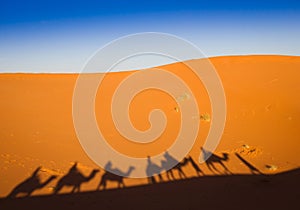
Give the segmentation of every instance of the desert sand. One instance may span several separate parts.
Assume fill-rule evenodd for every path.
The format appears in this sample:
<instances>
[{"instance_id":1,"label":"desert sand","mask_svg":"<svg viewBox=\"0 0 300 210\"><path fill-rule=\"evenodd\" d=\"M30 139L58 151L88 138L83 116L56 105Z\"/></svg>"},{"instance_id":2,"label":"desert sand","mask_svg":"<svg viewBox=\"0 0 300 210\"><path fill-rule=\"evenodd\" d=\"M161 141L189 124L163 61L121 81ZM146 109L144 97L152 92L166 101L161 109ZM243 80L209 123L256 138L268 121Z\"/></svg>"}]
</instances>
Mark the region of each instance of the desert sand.
<instances>
[{"instance_id":1,"label":"desert sand","mask_svg":"<svg viewBox=\"0 0 300 210\"><path fill-rule=\"evenodd\" d=\"M216 208L239 206L254 208L256 200L266 204L260 207L279 207L285 204L268 203L282 198L284 202L293 203L300 194L296 189L300 182L293 182L299 179L300 153L300 135L299 131L300 119L300 94L300 57L292 56L264 56L231 56L210 58L218 73L223 84L227 105L227 115L225 129L219 145L214 153L216 161L211 162L218 170L210 170L205 163L199 165L198 160L201 148L209 131L211 111L208 95L202 83L186 70L186 66L178 63L159 67L177 75L189 85L199 103L201 117L197 115L201 125L197 139L189 154L203 173L197 174L191 162L181 168L187 178L181 181L177 170L173 170L177 181L167 179L167 175L163 173L163 183L150 185L147 179L124 178L125 187L119 190L117 183L108 181L106 191L96 189L105 171L90 159L81 147L74 129L72 115L72 96L78 74L0 74L0 113L1 118L0 143L0 201L7 205L30 205L34 208L51 203L53 208L72 209L75 201L82 205L103 205L106 209L135 203L140 206L148 203L148 208L159 208L167 204L171 210L173 205L181 209L200 209L202 200L202 207L216 206ZM122 137L115 128L109 111L111 99L115 89L125 77L135 72L108 73L95 100L97 123L112 147L125 154L143 157L167 150L176 136L179 128L180 118L176 103L172 98L160 91L154 90L145 91L133 100L129 110L133 125L140 130L146 130L149 126L147 119L149 112L154 108L161 108L167 116L168 122L166 129L162 136L149 145L132 143ZM81 193L71 194L72 187L63 187L57 194L53 195L59 179L63 177L76 162L78 170L87 178L93 170L98 170L91 179L81 185ZM22 198L25 194L19 193L13 202L6 197L19 184L31 176L37 167L41 187L33 191L30 198ZM46 185L42 186L51 176L56 176ZM225 174L226 170L219 162L223 163L230 173ZM65 207L55 206L56 201ZM191 60L194 64L201 60ZM228 157L224 158L224 153L228 153ZM117 197L121 203L113 200ZM162 206L154 203L159 201ZM216 198L221 203L215 203Z\"/></svg>"}]
</instances>

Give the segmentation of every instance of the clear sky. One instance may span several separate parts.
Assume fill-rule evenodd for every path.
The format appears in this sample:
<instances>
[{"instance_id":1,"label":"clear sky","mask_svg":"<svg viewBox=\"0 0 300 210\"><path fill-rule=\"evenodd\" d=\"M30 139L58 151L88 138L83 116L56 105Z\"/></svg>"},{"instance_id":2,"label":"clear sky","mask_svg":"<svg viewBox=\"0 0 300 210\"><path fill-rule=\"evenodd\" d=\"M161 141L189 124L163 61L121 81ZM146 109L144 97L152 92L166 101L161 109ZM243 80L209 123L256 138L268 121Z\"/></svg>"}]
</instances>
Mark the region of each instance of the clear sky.
<instances>
[{"instance_id":1,"label":"clear sky","mask_svg":"<svg viewBox=\"0 0 300 210\"><path fill-rule=\"evenodd\" d=\"M207 56L236 55L261 54L300 55L300 1L255 1L214 1L204 0L192 1L188 0L182 1L158 1L154 0L148 1L64 1L52 0L38 1L28 0L24 1L8 0L0 0L0 72L79 72L89 57L98 49L109 42L119 37L134 33L147 32L157 32L170 33L183 38L197 45L203 52ZM129 69L134 67L126 65L122 67ZM153 61L154 66L160 64Z\"/></svg>"}]
</instances>

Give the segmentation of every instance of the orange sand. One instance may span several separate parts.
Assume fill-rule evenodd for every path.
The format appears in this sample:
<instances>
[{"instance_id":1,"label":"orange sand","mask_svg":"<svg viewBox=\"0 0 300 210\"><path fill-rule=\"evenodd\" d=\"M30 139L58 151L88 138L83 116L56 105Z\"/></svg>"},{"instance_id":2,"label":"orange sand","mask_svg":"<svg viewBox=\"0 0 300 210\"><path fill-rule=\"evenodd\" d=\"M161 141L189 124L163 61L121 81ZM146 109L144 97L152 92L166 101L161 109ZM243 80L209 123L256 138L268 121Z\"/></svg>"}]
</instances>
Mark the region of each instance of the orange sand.
<instances>
[{"instance_id":1,"label":"orange sand","mask_svg":"<svg viewBox=\"0 0 300 210\"><path fill-rule=\"evenodd\" d=\"M225 130L220 143L215 153L220 155L223 151L229 153L229 161L223 163L234 173L250 173L249 169L233 154L237 152L250 163L264 173L276 173L293 169L300 166L300 134L299 130L300 120L300 99L298 95L300 91L300 57L280 56L233 56L231 57L218 57L210 59L220 75L225 91L227 103L227 118ZM28 177L38 166L42 166L40 173L43 180L54 174L60 176L64 175L75 161L79 162L79 168L86 176L98 166L90 160L83 150L76 136L72 119L72 96L77 74L0 74L0 117L0 197L4 197L19 183ZM98 123L105 136L113 147L121 152L139 157L156 154L165 150L170 146L178 131L180 119L175 109L176 105L175 101L160 91L149 90L142 93L131 103L130 112L132 122L138 129L145 130L149 127L147 119L150 110L154 108L163 109L168 119L168 123L165 133L156 141L147 146L131 143L118 134L113 125L109 110L110 101L114 90L121 81L132 72L110 73L105 79L96 99L96 111ZM191 74L187 72L182 64L178 63L161 67L178 75L189 84L198 101L201 114L211 113L209 100L203 85ZM201 128L196 142L190 153L194 159L198 160L199 153L209 129L210 123L205 121L201 121ZM82 191L95 189L103 173L103 169L94 179L87 183L82 185ZM33 195L52 193L56 180L40 190L35 191ZM147 179L125 179L125 185L147 184ZM190 165L182 168L189 177L196 175ZM212 174L203 163L200 168L208 175ZM71 188L65 188L60 192L69 192ZM113 188L117 185L113 183L107 187ZM191 62L199 62L199 60L192 60Z\"/></svg>"}]
</instances>

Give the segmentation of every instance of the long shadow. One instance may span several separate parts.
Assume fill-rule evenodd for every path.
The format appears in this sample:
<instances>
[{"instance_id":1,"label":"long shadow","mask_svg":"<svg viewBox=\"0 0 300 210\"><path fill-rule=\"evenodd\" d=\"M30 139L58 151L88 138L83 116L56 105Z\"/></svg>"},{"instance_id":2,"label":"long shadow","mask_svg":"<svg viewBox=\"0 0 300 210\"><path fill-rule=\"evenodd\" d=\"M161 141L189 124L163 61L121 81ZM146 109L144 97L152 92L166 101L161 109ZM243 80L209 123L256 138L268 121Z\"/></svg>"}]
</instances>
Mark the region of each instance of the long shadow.
<instances>
[{"instance_id":1,"label":"long shadow","mask_svg":"<svg viewBox=\"0 0 300 210\"><path fill-rule=\"evenodd\" d=\"M164 158L166 159L161 161L162 169L162 170L166 170L166 173L168 180L176 180L175 176L174 175L173 171L177 171L180 178L180 179L187 178L187 177L182 168L182 167L186 166L188 162L189 162L187 158L185 158L181 161L180 162L177 160L166 151L164 154Z\"/></svg>"},{"instance_id":2,"label":"long shadow","mask_svg":"<svg viewBox=\"0 0 300 210\"><path fill-rule=\"evenodd\" d=\"M199 165L195 162L191 156L185 157L183 160L179 161L175 159L172 155L171 156L167 150L164 154L164 156L165 160L161 160L161 166L158 165L152 162L150 157L148 157L147 162L146 173L148 177L148 183L151 184L157 183L156 178L155 180L154 175L157 175L159 178L159 182L163 181L163 179L161 175L162 172L166 171L166 174L168 181L176 180L174 173L174 171L177 171L179 178L180 179L184 179L188 178L184 172L183 167L187 166L189 163L192 166L198 176L204 175L204 172L201 170Z\"/></svg>"},{"instance_id":3,"label":"long shadow","mask_svg":"<svg viewBox=\"0 0 300 210\"><path fill-rule=\"evenodd\" d=\"M105 172L102 176L102 177L97 187L98 191L99 190L103 187L103 189L106 189L107 182L110 181L117 182L119 188L124 187L125 187L124 180L123 182L124 177L128 177L135 168L136 167L130 166L127 171L128 172L124 172L120 170L117 168L112 168L112 164L110 161L106 163L105 170L106 170ZM114 173L111 173L112 172Z\"/></svg>"},{"instance_id":4,"label":"long shadow","mask_svg":"<svg viewBox=\"0 0 300 210\"><path fill-rule=\"evenodd\" d=\"M157 182L154 176L157 175L159 179L158 181L162 183L163 179L161 173L165 171L168 181L175 180L176 180L173 171L177 171L180 179L187 178L187 177L182 168L182 167L186 166L190 161L191 163L196 165L196 164L192 159L192 163L190 158L185 158L181 161L176 160L172 155L170 155L168 151L166 151L163 156L164 156L165 160L161 160L161 166L158 165L152 162L151 158L148 155L147 162L146 173L148 177L148 183L151 184L157 183ZM198 169L200 170L199 166Z\"/></svg>"},{"instance_id":5,"label":"long shadow","mask_svg":"<svg viewBox=\"0 0 300 210\"><path fill-rule=\"evenodd\" d=\"M202 171L204 170L201 170L199 165L195 162L191 156L188 156L186 159L191 165L194 169L197 175L200 176L202 175L203 176L206 174Z\"/></svg>"},{"instance_id":6,"label":"long shadow","mask_svg":"<svg viewBox=\"0 0 300 210\"><path fill-rule=\"evenodd\" d=\"M163 179L161 174L163 170L163 168L156 164L152 162L150 155L149 157L148 155L147 159L146 174L148 178L148 183L150 184L154 184L158 182L156 180L155 177L157 175L159 179L159 182L162 182L163 180Z\"/></svg>"},{"instance_id":7,"label":"long shadow","mask_svg":"<svg viewBox=\"0 0 300 210\"><path fill-rule=\"evenodd\" d=\"M88 182L95 177L95 176L99 171L98 169L94 169L90 174L89 176L86 176L81 173L78 169L77 166L77 162L75 162L73 166L69 169L68 173L65 175L58 181L56 186L54 190L54 194L57 194L64 186L73 187L72 191L71 191L72 193L76 192L80 192L80 188L82 184Z\"/></svg>"},{"instance_id":8,"label":"long shadow","mask_svg":"<svg viewBox=\"0 0 300 210\"><path fill-rule=\"evenodd\" d=\"M12 198L16 197L20 194L23 194L28 197L29 196L36 190L38 189L42 189L44 187L49 183L56 178L56 176L52 176L47 179L46 181L42 182L40 176L39 178L38 172L40 171L41 167L38 167L32 174L31 176L19 184L9 193L8 197Z\"/></svg>"},{"instance_id":9,"label":"long shadow","mask_svg":"<svg viewBox=\"0 0 300 210\"><path fill-rule=\"evenodd\" d=\"M287 172L268 176L258 174L256 175L232 175L204 176L188 179L177 180L170 182L164 182L151 185L146 185L99 191L82 192L73 194L56 194L18 198L4 198L0 199L0 203L1 209L54 209L58 210L77 209L155 209L220 209L224 210L243 209L249 210L258 209L284 209L288 207L291 209L297 209L299 205L300 169Z\"/></svg>"},{"instance_id":10,"label":"long shadow","mask_svg":"<svg viewBox=\"0 0 300 210\"><path fill-rule=\"evenodd\" d=\"M250 163L247 161L237 153L234 154L243 162L245 166L247 166L252 174L259 174L263 175L263 173Z\"/></svg>"},{"instance_id":11,"label":"long shadow","mask_svg":"<svg viewBox=\"0 0 300 210\"><path fill-rule=\"evenodd\" d=\"M223 157L221 157L207 150L202 147L201 148L202 153L204 156L205 162L208 168L212 173L216 174L216 172L219 174L232 174L232 173L223 162L228 162L229 160L229 154L227 153L222 153ZM216 167L216 163L217 164L223 167L224 172L223 173Z\"/></svg>"}]
</instances>

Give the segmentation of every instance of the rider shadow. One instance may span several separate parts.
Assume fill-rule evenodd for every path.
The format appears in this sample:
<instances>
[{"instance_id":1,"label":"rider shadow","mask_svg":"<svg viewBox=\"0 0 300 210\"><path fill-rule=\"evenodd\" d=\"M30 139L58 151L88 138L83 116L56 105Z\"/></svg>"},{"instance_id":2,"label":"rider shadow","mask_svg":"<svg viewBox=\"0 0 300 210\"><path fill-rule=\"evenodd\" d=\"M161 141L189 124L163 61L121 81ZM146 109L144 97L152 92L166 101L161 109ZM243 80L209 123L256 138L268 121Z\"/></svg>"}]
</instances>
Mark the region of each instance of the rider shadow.
<instances>
[{"instance_id":1,"label":"rider shadow","mask_svg":"<svg viewBox=\"0 0 300 210\"><path fill-rule=\"evenodd\" d=\"M177 160L166 151L164 154L164 158L166 159L161 161L163 171L164 170L166 170L166 173L168 180L176 180L176 179L173 172L174 171L176 170L180 179L187 178L187 177L183 170L182 169L183 166L188 165L186 164L190 161L186 158L185 158L181 161L180 162Z\"/></svg>"},{"instance_id":2,"label":"rider shadow","mask_svg":"<svg viewBox=\"0 0 300 210\"><path fill-rule=\"evenodd\" d=\"M105 190L107 186L107 182L109 181L113 182L117 182L118 186L118 188L125 187L124 180L123 182L124 177L129 177L132 172L135 168L136 167L130 166L126 172L124 172L117 168L113 168L112 165L111 161L108 161L105 166L105 173L103 174L97 187L97 190L100 190L102 186L104 191Z\"/></svg>"},{"instance_id":3,"label":"rider shadow","mask_svg":"<svg viewBox=\"0 0 300 210\"><path fill-rule=\"evenodd\" d=\"M54 194L56 194L64 187L73 187L71 193L80 192L80 188L83 183L86 183L93 179L95 176L99 171L99 169L96 169L92 170L88 176L86 176L80 172L78 168L77 167L77 162L75 162L73 166L69 169L68 173L66 174L58 181L54 190Z\"/></svg>"},{"instance_id":4,"label":"rider shadow","mask_svg":"<svg viewBox=\"0 0 300 210\"><path fill-rule=\"evenodd\" d=\"M253 175L265 175L260 171L254 166L242 157L237 153L234 154L243 162L245 166L247 166Z\"/></svg>"},{"instance_id":5,"label":"rider shadow","mask_svg":"<svg viewBox=\"0 0 300 210\"><path fill-rule=\"evenodd\" d=\"M225 162L229 161L229 154L227 153L222 153L222 157L219 156L207 150L205 150L202 146L201 148L203 156L203 157L208 168L212 173L217 174L215 173L221 174L232 174L232 173L223 162ZM222 166L222 167L224 171L223 173L216 167L216 164Z\"/></svg>"},{"instance_id":6,"label":"rider shadow","mask_svg":"<svg viewBox=\"0 0 300 210\"><path fill-rule=\"evenodd\" d=\"M149 184L153 184L159 182L162 182L163 180L161 173L165 170L168 181L176 180L175 174L174 171L178 171L177 172L179 179L186 179L187 177L182 168L188 164L190 163L193 168L198 176L204 175L204 173L200 168L197 163L193 160L191 156L185 157L183 160L179 161L175 159L172 155L171 156L167 150L163 155L165 159L161 161L161 166L160 166L153 162L149 156L148 157L147 161L146 174L148 178L148 182ZM158 176L158 181L156 180L155 176Z\"/></svg>"},{"instance_id":7,"label":"rider shadow","mask_svg":"<svg viewBox=\"0 0 300 210\"><path fill-rule=\"evenodd\" d=\"M146 174L148 178L148 182L149 184L153 184L157 183L157 182L154 176L157 175L159 179L159 182L162 182L163 180L161 173L163 169L158 165L156 164L152 161L150 156L148 156L147 159Z\"/></svg>"},{"instance_id":8,"label":"rider shadow","mask_svg":"<svg viewBox=\"0 0 300 210\"><path fill-rule=\"evenodd\" d=\"M28 197L36 190L44 188L44 187L57 177L58 176L51 176L45 181L43 183L38 173L40 171L41 167L38 167L32 174L31 176L16 186L10 193L7 197L11 198L15 198L16 197L20 194L22 194L26 197Z\"/></svg>"}]
</instances>

